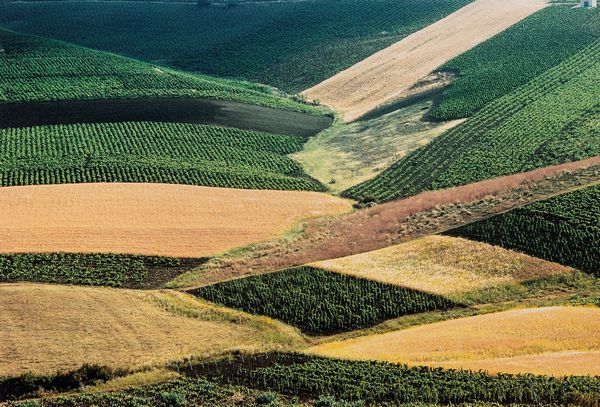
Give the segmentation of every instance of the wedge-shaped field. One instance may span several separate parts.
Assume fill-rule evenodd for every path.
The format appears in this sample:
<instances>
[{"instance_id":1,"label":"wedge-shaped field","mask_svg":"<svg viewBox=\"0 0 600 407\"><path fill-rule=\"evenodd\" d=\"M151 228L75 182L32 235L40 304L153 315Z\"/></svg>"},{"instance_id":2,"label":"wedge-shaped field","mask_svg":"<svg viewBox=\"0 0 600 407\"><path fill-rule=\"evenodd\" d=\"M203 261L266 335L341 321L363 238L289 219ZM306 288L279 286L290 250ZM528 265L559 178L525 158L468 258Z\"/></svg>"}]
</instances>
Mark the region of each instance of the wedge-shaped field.
<instances>
[{"instance_id":1,"label":"wedge-shaped field","mask_svg":"<svg viewBox=\"0 0 600 407\"><path fill-rule=\"evenodd\" d=\"M0 102L54 101L59 100L129 98L168 97L189 97L227 100L300 111L319 113L314 107L273 95L267 87L246 83L222 80L208 77L175 71L154 65L111 54L56 41L20 34L5 30L0 30L0 43L4 52L0 53Z\"/></svg>"},{"instance_id":2,"label":"wedge-shaped field","mask_svg":"<svg viewBox=\"0 0 600 407\"><path fill-rule=\"evenodd\" d=\"M347 0L333 2L329 0L313 0L309 2L299 1L248 2L235 7L195 7L191 4L120 2L96 4L76 2L60 2L28 4L6 4L0 14L0 25L16 30L59 39L194 71L220 76L245 79L276 86L290 92L298 92L324 80L412 33L440 19L467 4L470 0Z\"/></svg>"},{"instance_id":3,"label":"wedge-shaped field","mask_svg":"<svg viewBox=\"0 0 600 407\"><path fill-rule=\"evenodd\" d=\"M572 272L573 269L487 244L444 236L430 236L406 243L362 254L315 263L315 266L340 273L441 295L459 294L500 285L518 283Z\"/></svg>"},{"instance_id":4,"label":"wedge-shaped field","mask_svg":"<svg viewBox=\"0 0 600 407\"><path fill-rule=\"evenodd\" d=\"M600 89L597 82L600 75L600 39L596 41L583 50L514 91L492 102L466 122L443 134L421 149L415 151L399 161L373 179L350 189L344 193L350 196L368 200L386 201L409 196L421 191L456 186L496 177L600 155L600 138L598 138Z\"/></svg>"},{"instance_id":5,"label":"wedge-shaped field","mask_svg":"<svg viewBox=\"0 0 600 407\"><path fill-rule=\"evenodd\" d=\"M345 121L352 121L377 108L401 98L419 80L452 58L468 50L544 7L545 2L541 0L505 0L500 2L493 0L476 0L450 15L375 54L344 71L305 91L304 94L311 99L317 99L341 112Z\"/></svg>"},{"instance_id":6,"label":"wedge-shaped field","mask_svg":"<svg viewBox=\"0 0 600 407\"><path fill-rule=\"evenodd\" d=\"M143 182L184 184L253 189L292 190L323 190L323 186L305 175L301 166L285 155L301 150L306 138L297 136L288 136L213 126L180 123L127 122L117 123L76 124L0 129L0 186L97 182Z\"/></svg>"},{"instance_id":7,"label":"wedge-shaped field","mask_svg":"<svg viewBox=\"0 0 600 407\"><path fill-rule=\"evenodd\" d=\"M85 363L94 363L116 367L138 367L192 355L210 355L237 348L263 349L271 344L289 344L298 340L299 335L293 330L275 322L212 306L180 293L58 286L26 284L0 284L0 372L0 376L16 375L28 372L39 373L53 373L57 370L67 370L78 368Z\"/></svg>"},{"instance_id":8,"label":"wedge-shaped field","mask_svg":"<svg viewBox=\"0 0 600 407\"><path fill-rule=\"evenodd\" d=\"M448 234L485 242L528 253L534 256L574 267L600 277L600 185L565 194L477 222L449 231Z\"/></svg>"},{"instance_id":9,"label":"wedge-shaped field","mask_svg":"<svg viewBox=\"0 0 600 407\"><path fill-rule=\"evenodd\" d=\"M184 257L202 257L216 254L225 250L274 237L288 230L297 222L308 217L341 213L350 210L350 202L325 194L312 192L264 191L157 184L109 184L95 183L0 188L0 253L42 252L124 253Z\"/></svg>"},{"instance_id":10,"label":"wedge-shaped field","mask_svg":"<svg viewBox=\"0 0 600 407\"><path fill-rule=\"evenodd\" d=\"M444 91L440 104L430 112L431 116L439 120L445 120L471 116L488 103L516 89L552 67L557 65L600 37L600 9L574 9L570 6L552 6L544 9L516 24L489 40L445 64L439 70L455 72L459 74L450 87Z\"/></svg>"},{"instance_id":11,"label":"wedge-shaped field","mask_svg":"<svg viewBox=\"0 0 600 407\"><path fill-rule=\"evenodd\" d=\"M313 334L324 334L362 328L393 317L456 306L453 302L443 297L373 281L342 275L311 267L299 267L273 273L233 280L192 290L193 294L205 299L252 313L275 317Z\"/></svg>"},{"instance_id":12,"label":"wedge-shaped field","mask_svg":"<svg viewBox=\"0 0 600 407\"><path fill-rule=\"evenodd\" d=\"M365 360L369 359L416 365L427 365L478 370L483 368L492 372L532 373L554 375L600 375L600 307L548 307L514 310L441 322L383 334L366 336L344 341L327 343L311 348L308 352L323 356Z\"/></svg>"}]
</instances>

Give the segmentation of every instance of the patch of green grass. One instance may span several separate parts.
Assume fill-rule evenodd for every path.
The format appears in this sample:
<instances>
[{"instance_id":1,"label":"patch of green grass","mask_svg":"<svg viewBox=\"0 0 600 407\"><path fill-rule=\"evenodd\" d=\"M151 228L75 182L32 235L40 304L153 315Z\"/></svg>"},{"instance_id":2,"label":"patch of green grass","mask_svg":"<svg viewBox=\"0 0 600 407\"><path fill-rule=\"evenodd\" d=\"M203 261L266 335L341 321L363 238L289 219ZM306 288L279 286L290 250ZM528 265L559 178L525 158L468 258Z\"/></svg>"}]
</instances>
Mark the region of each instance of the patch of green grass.
<instances>
[{"instance_id":1,"label":"patch of green grass","mask_svg":"<svg viewBox=\"0 0 600 407\"><path fill-rule=\"evenodd\" d=\"M299 190L323 190L323 186L305 175L299 164L285 156L302 148L305 138L194 124L139 122L42 126L23 128L0 129L0 185L4 186L88 182L155 182L256 189Z\"/></svg>"},{"instance_id":2,"label":"patch of green grass","mask_svg":"<svg viewBox=\"0 0 600 407\"><path fill-rule=\"evenodd\" d=\"M261 2L242 4L235 7L197 7L192 4L157 4L128 2L102 3L65 2L16 4L6 4L0 16L0 25L15 30L63 40L196 72L269 84L290 92L298 92L318 83L416 31L442 18L470 2L469 0L314 0L266 3Z\"/></svg>"},{"instance_id":3,"label":"patch of green grass","mask_svg":"<svg viewBox=\"0 0 600 407\"><path fill-rule=\"evenodd\" d=\"M448 309L459 305L443 297L396 286L334 273L311 267L299 267L278 272L234 280L192 290L190 294L227 306L240 309L250 313L270 316L300 328L310 333L324 334L363 328L393 317L438 309Z\"/></svg>"},{"instance_id":4,"label":"patch of green grass","mask_svg":"<svg viewBox=\"0 0 600 407\"><path fill-rule=\"evenodd\" d=\"M440 104L429 115L439 120L446 120L471 116L488 103L510 92L573 55L595 40L600 37L600 10L573 9L570 7L556 6L546 8L525 19L487 41L459 56L442 66L439 70L457 72L460 76L445 90Z\"/></svg>"},{"instance_id":5,"label":"patch of green grass","mask_svg":"<svg viewBox=\"0 0 600 407\"><path fill-rule=\"evenodd\" d=\"M583 50L514 91L490 103L467 121L438 137L425 147L415 151L399 161L373 179L345 191L344 195L364 200L386 201L410 196L422 191L458 186L496 177L600 155L600 140L598 136L600 97L598 82L600 75L600 38Z\"/></svg>"}]
</instances>

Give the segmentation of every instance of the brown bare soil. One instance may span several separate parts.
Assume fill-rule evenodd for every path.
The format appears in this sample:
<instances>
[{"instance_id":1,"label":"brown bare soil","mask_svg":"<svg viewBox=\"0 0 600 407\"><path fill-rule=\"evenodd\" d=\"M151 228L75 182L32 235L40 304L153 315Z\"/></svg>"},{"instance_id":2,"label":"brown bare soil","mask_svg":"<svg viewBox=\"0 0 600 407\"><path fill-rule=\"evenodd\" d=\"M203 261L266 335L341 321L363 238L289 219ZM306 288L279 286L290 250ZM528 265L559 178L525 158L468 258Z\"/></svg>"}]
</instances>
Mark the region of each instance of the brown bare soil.
<instances>
[{"instance_id":1,"label":"brown bare soil","mask_svg":"<svg viewBox=\"0 0 600 407\"><path fill-rule=\"evenodd\" d=\"M440 233L459 226L495 215L535 201L583 187L600 183L600 156L591 159L534 170L529 172L496 178L450 189L424 192L409 198L390 202L346 215L313 220L307 223L303 233L287 238L248 247L244 250L210 260L195 270L179 276L170 285L176 287L187 287L200 286L224 280L273 271L284 268L318 261L338 258L383 248L425 236Z\"/></svg>"},{"instance_id":2,"label":"brown bare soil","mask_svg":"<svg viewBox=\"0 0 600 407\"><path fill-rule=\"evenodd\" d=\"M547 307L514 310L441 322L378 335L371 335L343 341L326 343L309 349L308 352L320 355L353 359L378 360L415 365L427 365L469 369L484 369L491 372L534 373L555 375L574 374L600 374L600 307Z\"/></svg>"},{"instance_id":3,"label":"brown bare soil","mask_svg":"<svg viewBox=\"0 0 600 407\"><path fill-rule=\"evenodd\" d=\"M46 373L77 368L86 363L96 363L115 367L132 368L166 362L173 359L197 355L210 356L235 349L262 350L272 347L288 346L302 339L295 330L277 322L214 306L182 293L151 291L141 291L31 284L0 284L0 377L23 374L27 372Z\"/></svg>"},{"instance_id":4,"label":"brown bare soil","mask_svg":"<svg viewBox=\"0 0 600 407\"><path fill-rule=\"evenodd\" d=\"M443 19L413 34L304 92L309 99L319 99L322 103L333 107L343 115L345 121L353 121L380 106L387 104L404 96L415 83L449 60L502 31L545 6L544 0L477 0Z\"/></svg>"},{"instance_id":5,"label":"brown bare soil","mask_svg":"<svg viewBox=\"0 0 600 407\"><path fill-rule=\"evenodd\" d=\"M299 221L311 217L340 213L350 210L350 202L321 193L277 191L262 191L161 184L116 184L75 184L0 188L0 252L106 252L184 257L203 257L216 254L225 250L274 237L286 231Z\"/></svg>"},{"instance_id":6,"label":"brown bare soil","mask_svg":"<svg viewBox=\"0 0 600 407\"><path fill-rule=\"evenodd\" d=\"M443 295L458 294L500 285L513 284L574 272L571 268L484 243L446 236L429 236L417 240L366 253L311 264L317 267L340 273Z\"/></svg>"}]
</instances>

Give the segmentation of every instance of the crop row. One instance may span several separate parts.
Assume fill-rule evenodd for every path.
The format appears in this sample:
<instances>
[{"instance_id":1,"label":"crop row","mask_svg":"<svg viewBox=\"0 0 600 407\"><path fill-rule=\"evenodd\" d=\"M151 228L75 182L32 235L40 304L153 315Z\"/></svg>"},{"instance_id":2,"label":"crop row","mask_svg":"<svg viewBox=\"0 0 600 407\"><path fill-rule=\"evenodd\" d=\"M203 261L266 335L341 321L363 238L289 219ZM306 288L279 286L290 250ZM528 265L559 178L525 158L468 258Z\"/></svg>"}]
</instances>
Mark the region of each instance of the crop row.
<instances>
[{"instance_id":1,"label":"crop row","mask_svg":"<svg viewBox=\"0 0 600 407\"><path fill-rule=\"evenodd\" d=\"M255 189L323 190L322 185L306 176L300 165L285 155L302 149L303 138L211 126L188 124L139 122L127 122L46 126L0 129L0 185L5 186L83 182L157 182Z\"/></svg>"},{"instance_id":2,"label":"crop row","mask_svg":"<svg viewBox=\"0 0 600 407\"><path fill-rule=\"evenodd\" d=\"M268 87L220 79L180 72L115 55L55 41L0 30L0 43L5 51L0 54L0 76L4 79L0 84L0 102L14 102L91 99L162 97L198 97L236 101L291 110L320 114L319 110L314 107L275 95Z\"/></svg>"},{"instance_id":3,"label":"crop row","mask_svg":"<svg viewBox=\"0 0 600 407\"><path fill-rule=\"evenodd\" d=\"M291 92L298 92L322 81L410 34L442 18L470 2L469 0L379 0L375 1L353 0L335 1L316 0L308 2L275 2L268 4L252 2L238 7L193 7L183 4L141 4L117 2L110 4L96 4L73 2L55 2L51 4L7 4L0 18L0 24L11 29L64 40L84 45L207 74L249 80L272 85Z\"/></svg>"},{"instance_id":4,"label":"crop row","mask_svg":"<svg viewBox=\"0 0 600 407\"><path fill-rule=\"evenodd\" d=\"M522 208L452 230L448 234L499 245L506 248L525 252L531 255L577 268L600 277L600 187L591 187L532 204Z\"/></svg>"},{"instance_id":5,"label":"crop row","mask_svg":"<svg viewBox=\"0 0 600 407\"><path fill-rule=\"evenodd\" d=\"M274 273L240 279L217 284L193 290L192 294L214 302L256 314L265 315L283 320L310 333L324 334L366 327L393 317L456 306L452 301L439 296L391 285L334 273L311 267L299 267Z\"/></svg>"},{"instance_id":6,"label":"crop row","mask_svg":"<svg viewBox=\"0 0 600 407\"><path fill-rule=\"evenodd\" d=\"M530 405L597 405L599 400L600 378L591 376L558 378L545 376L500 374L491 376L483 372L462 371L423 367L410 367L380 362L360 362L330 359L297 354L268 353L253 355L241 355L217 362L188 365L189 373L214 378L226 383L241 384L303 397L313 397L332 396L339 399L355 401L364 401L366 405L395 405L420 402L453 405L460 403L493 402L505 405L516 403Z\"/></svg>"},{"instance_id":7,"label":"crop row","mask_svg":"<svg viewBox=\"0 0 600 407\"><path fill-rule=\"evenodd\" d=\"M514 25L496 36L452 60L440 68L441 71L458 72L459 76L443 94L441 102L430 114L434 119L447 120L471 116L488 103L516 89L547 70L557 65L600 37L600 10L573 9L565 5L546 8Z\"/></svg>"},{"instance_id":8,"label":"crop row","mask_svg":"<svg viewBox=\"0 0 600 407\"><path fill-rule=\"evenodd\" d=\"M104 254L56 253L40 253L24 254L8 254L0 255L0 281L8 282L23 281L67 284L96 285L118 287L140 287L148 278L152 278L150 269L167 269L179 266L181 262L175 258L124 255Z\"/></svg>"},{"instance_id":9,"label":"crop row","mask_svg":"<svg viewBox=\"0 0 600 407\"><path fill-rule=\"evenodd\" d=\"M600 92L597 81L600 76L600 38L577 54L516 90L492 102L464 123L438 137L426 146L408 155L373 179L349 189L345 195L366 200L386 201L412 195L421 191L456 186L504 175L530 170L534 168L562 163L596 155L599 149L597 133Z\"/></svg>"}]
</instances>

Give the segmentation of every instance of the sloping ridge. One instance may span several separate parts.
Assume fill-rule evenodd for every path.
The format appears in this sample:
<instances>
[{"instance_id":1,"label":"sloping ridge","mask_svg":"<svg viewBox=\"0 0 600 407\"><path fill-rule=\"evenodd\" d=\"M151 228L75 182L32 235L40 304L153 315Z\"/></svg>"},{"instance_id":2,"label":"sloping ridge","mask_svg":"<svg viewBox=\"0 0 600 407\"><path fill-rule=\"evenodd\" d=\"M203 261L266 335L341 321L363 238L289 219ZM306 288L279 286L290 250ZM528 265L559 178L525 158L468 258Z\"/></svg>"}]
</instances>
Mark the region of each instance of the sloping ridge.
<instances>
[{"instance_id":1,"label":"sloping ridge","mask_svg":"<svg viewBox=\"0 0 600 407\"><path fill-rule=\"evenodd\" d=\"M452 14L433 24L413 34L315 86L303 92L310 100L318 99L324 104L334 108L343 115L345 122L353 121L376 108L401 98L417 81L456 56L470 49L544 7L546 3L542 0L477 0Z\"/></svg>"}]
</instances>

